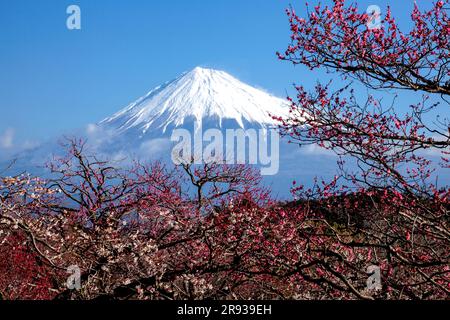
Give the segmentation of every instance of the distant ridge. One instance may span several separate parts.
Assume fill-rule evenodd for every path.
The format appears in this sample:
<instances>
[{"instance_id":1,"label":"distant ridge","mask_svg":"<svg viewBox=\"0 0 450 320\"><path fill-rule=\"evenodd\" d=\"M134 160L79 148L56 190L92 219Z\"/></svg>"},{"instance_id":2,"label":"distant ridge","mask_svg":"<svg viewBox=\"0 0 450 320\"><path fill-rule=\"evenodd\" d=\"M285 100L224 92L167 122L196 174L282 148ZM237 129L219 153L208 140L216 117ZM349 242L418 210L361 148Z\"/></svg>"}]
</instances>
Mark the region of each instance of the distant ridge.
<instances>
[{"instance_id":1,"label":"distant ridge","mask_svg":"<svg viewBox=\"0 0 450 320\"><path fill-rule=\"evenodd\" d=\"M175 79L155 88L146 95L112 116L100 121L99 126L120 134L131 132L137 132L141 137L149 134L153 136L165 134L171 128L176 128L193 122L197 125L201 125L205 122L215 127L221 128L226 127L226 123L233 122L242 128L249 126L263 127L274 126L274 122L270 115L280 115L287 112L287 102L281 99L246 84L223 71L198 67L183 74Z\"/></svg>"}]
</instances>

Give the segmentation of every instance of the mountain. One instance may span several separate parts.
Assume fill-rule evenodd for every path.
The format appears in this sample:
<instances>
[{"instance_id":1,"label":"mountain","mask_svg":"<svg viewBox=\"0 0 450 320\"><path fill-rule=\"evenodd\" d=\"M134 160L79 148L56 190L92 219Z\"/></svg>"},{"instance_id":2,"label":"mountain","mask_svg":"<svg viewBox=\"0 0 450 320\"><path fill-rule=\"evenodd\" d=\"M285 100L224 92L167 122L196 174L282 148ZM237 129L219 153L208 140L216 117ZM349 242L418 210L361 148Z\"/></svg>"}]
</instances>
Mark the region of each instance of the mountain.
<instances>
[{"instance_id":1,"label":"mountain","mask_svg":"<svg viewBox=\"0 0 450 320\"><path fill-rule=\"evenodd\" d=\"M88 142L91 151L114 159L135 158L153 159L170 158L173 143L169 140L174 129L182 128L193 132L200 127L204 133L209 128L219 129L223 132L227 129L265 129L275 126L275 122L270 115L286 115L288 108L287 101L244 83L223 71L206 68L197 67L192 70L184 73L172 80L153 89L147 94L111 116L95 124L88 125L86 129L70 131L65 136L84 137ZM61 154L60 144L65 138L59 137L32 150L28 150L17 156L18 162L15 166L25 170L30 166L38 166L48 160L52 154Z\"/></svg>"},{"instance_id":2,"label":"mountain","mask_svg":"<svg viewBox=\"0 0 450 320\"><path fill-rule=\"evenodd\" d=\"M82 129L74 130L68 128L66 137L84 137L87 141L86 151L111 160L127 161L131 159L173 161L172 152L176 145L171 136L175 129L185 129L194 135L194 142L200 127L203 132L213 128L222 133L234 129L265 129L257 131L267 133L267 129L276 125L271 115L279 116L288 113L288 102L264 91L245 84L223 71L198 67L154 89L147 94L113 115L95 124L91 124ZM300 149L294 144L288 144L286 139L280 139L279 150L272 149L274 144L265 144L269 139L258 138L258 150L252 148L248 145L243 146L233 145L231 151L235 155L236 149L247 149L247 154L252 153L255 157L260 168L268 169L270 173L263 177L263 181L282 197L288 196L293 179L309 184L315 176L331 179L336 173L336 159L332 153L325 151L314 145ZM64 142L64 137L58 137L32 149L27 150L15 156L16 162L10 167L11 161L0 162L0 175L12 175L26 171L44 177L48 172L43 168L43 164L51 159L52 155L61 155L65 152L59 142ZM441 179L448 181L448 173L442 172ZM227 139L223 139L223 144L227 143L225 153L229 152ZM260 155L265 148L268 154ZM209 139L203 146L209 144Z\"/></svg>"},{"instance_id":3,"label":"mountain","mask_svg":"<svg viewBox=\"0 0 450 320\"><path fill-rule=\"evenodd\" d=\"M231 129L259 129L258 134L277 124L270 116L287 114L289 108L287 101L244 83L223 71L198 67L162 85L155 88L145 95L113 115L95 124L91 124L82 129L69 131L66 136L84 137L88 141L87 151L114 160L131 159L173 161L171 155L174 145L171 136L175 129L185 129L192 133L196 133L199 127L204 132L208 129L213 128L222 133ZM307 149L300 152L298 147L288 144L283 138L280 142L280 150L273 153L272 144L266 146L258 136L258 151L253 150L253 154L258 153L258 165L263 157L266 161L260 167L272 167L280 170L276 175L264 177L264 181L285 196L289 191L292 180L301 176L310 182L313 176L319 172L321 176L332 176L334 172L334 160L321 154L309 153ZM31 150L25 151L15 157L17 160L10 174L26 171L45 176L45 171L41 165L50 159L52 155L60 155L64 152L59 142L64 141L64 137L58 137ZM266 157L261 156L261 149L267 149ZM8 163L2 163L0 168L6 168ZM233 146L233 153L239 146ZM246 144L245 149L252 149ZM225 152L230 152L225 145Z\"/></svg>"},{"instance_id":4,"label":"mountain","mask_svg":"<svg viewBox=\"0 0 450 320\"><path fill-rule=\"evenodd\" d=\"M265 128L273 126L274 122L270 115L279 115L287 112L287 105L286 101L243 83L226 72L207 68L196 67L192 70L183 74L175 79L155 88L143 97L132 103L124 109L100 122L98 127L123 135L133 135L141 139L145 137L159 137L167 135L173 128L198 126L205 127L225 128L234 127L246 128L250 127Z\"/></svg>"}]
</instances>

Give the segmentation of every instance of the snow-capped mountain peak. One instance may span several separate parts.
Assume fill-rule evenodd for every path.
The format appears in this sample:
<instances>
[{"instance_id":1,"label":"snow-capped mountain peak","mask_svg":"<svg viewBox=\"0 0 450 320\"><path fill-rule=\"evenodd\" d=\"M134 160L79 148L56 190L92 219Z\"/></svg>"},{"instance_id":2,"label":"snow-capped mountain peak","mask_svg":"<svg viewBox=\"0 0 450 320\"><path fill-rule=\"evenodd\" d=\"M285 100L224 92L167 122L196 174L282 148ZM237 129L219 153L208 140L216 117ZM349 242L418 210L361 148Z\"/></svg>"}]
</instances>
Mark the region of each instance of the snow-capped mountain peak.
<instances>
[{"instance_id":1,"label":"snow-capped mountain peak","mask_svg":"<svg viewBox=\"0 0 450 320\"><path fill-rule=\"evenodd\" d=\"M270 115L280 115L285 113L287 109L286 101L243 83L226 72L207 68L196 67L192 70L183 74L175 79L155 88L147 94L114 115L100 122L100 126L107 126L123 133L129 130L137 130L144 134L151 132L166 132L168 127L180 127L188 121L194 121L200 126L205 119L217 121L217 126L222 127L223 120L235 120L238 126L244 128L246 123L250 123L262 127L272 126L274 122Z\"/></svg>"}]
</instances>

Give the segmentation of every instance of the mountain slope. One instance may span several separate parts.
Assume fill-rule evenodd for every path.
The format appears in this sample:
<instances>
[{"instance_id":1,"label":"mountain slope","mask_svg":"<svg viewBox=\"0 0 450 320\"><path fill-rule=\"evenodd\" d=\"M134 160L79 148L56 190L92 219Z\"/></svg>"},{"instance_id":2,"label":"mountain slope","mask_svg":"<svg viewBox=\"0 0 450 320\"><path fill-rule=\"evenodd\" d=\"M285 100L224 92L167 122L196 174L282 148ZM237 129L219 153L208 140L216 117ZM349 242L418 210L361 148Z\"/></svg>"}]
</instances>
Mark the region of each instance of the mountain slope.
<instances>
[{"instance_id":1,"label":"mountain slope","mask_svg":"<svg viewBox=\"0 0 450 320\"><path fill-rule=\"evenodd\" d=\"M193 122L198 126L208 123L210 127L225 128L230 121L242 128L249 126L268 127L274 124L271 115L279 115L287 112L287 105L285 100L276 97L243 83L225 72L216 70L197 67L191 71L183 74L179 77L163 85L156 88L124 109L99 123L100 127L109 129L121 134L129 132L137 132L142 137L148 135L165 135L171 129L183 126Z\"/></svg>"},{"instance_id":2,"label":"mountain slope","mask_svg":"<svg viewBox=\"0 0 450 320\"><path fill-rule=\"evenodd\" d=\"M277 125L270 115L279 116L288 113L288 102L246 84L223 71L198 67L154 89L122 110L98 123L88 125L84 130L74 130L65 137L83 137L87 142L86 150L91 154L120 162L135 159L148 161L153 160L171 161L172 150L175 144L171 139L173 129L180 128L191 130L201 127L204 133L208 128L218 128L225 135L225 130L238 128L249 129L266 129ZM66 142L63 137L57 137L35 149L26 151L17 156L16 170L31 171L30 168L37 168L47 161L54 155L62 155L64 151L58 141ZM238 147L224 145L224 155ZM291 155L291 151L285 154Z\"/></svg>"}]
</instances>

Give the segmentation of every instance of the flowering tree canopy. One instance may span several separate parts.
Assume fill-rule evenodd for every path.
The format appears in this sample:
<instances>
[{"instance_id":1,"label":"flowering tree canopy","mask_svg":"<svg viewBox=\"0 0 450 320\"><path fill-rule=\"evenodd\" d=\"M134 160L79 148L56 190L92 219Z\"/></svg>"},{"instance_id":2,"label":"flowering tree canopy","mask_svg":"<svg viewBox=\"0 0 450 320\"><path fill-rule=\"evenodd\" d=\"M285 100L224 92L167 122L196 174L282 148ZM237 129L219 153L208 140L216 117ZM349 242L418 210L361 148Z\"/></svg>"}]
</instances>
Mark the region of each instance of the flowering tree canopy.
<instances>
[{"instance_id":1,"label":"flowering tree canopy","mask_svg":"<svg viewBox=\"0 0 450 320\"><path fill-rule=\"evenodd\" d=\"M371 96L361 105L350 84L332 93L329 84L319 84L309 93L301 86L297 86L297 98L289 98L291 109L288 117L278 117L281 132L300 145L315 143L324 148L332 150L340 156L339 165L341 174L329 183L323 181L307 191L303 186L295 186L293 192L303 199L321 199L329 204L323 209L334 215L340 212L348 217L344 233L347 237L353 223L360 231L343 242L340 229L332 228L342 246L365 249L364 256L373 258L373 252L377 257L372 263L382 266L386 292L398 297L405 295L411 298L444 297L449 294L449 222L448 218L450 195L449 188L440 186L431 179L437 165L448 168L450 137L449 120L438 117L434 123L425 123L425 114L432 109L443 108L447 111L450 85L449 57L450 23L448 16L449 1L437 1L429 11L421 12L416 4L411 15L413 26L410 32L401 32L389 8L377 28L371 28L369 13L361 13L357 5L345 6L344 1L335 0L332 7L318 5L302 19L292 8L287 11L291 29L291 43L284 53L277 53L280 59L307 66L311 70L324 67L328 72L340 74L345 79L354 78L370 89L402 89L418 91L424 94L419 103L410 106L410 112L400 116L395 105L384 106L382 101ZM425 155L424 150L431 150L442 155L437 164ZM356 162L356 169L350 169L344 164L348 157ZM442 103L429 103L430 95L438 95ZM362 226L357 226L361 217L364 221Z\"/></svg>"},{"instance_id":2,"label":"flowering tree canopy","mask_svg":"<svg viewBox=\"0 0 450 320\"><path fill-rule=\"evenodd\" d=\"M206 164L169 167L157 162L148 164L137 162L122 168L116 163L89 153L83 141L68 141L66 156L53 159L48 165L51 177L43 179L26 174L13 177L0 177L0 299L447 299L450 292L450 273L449 188L432 180L436 165L449 168L449 123L439 117L435 123L427 123L424 116L429 109L448 108L449 86L449 0L436 2L431 10L423 12L415 5L412 14L413 27L409 33L401 32L388 8L379 28L371 28L367 23L370 16L355 5L345 6L344 1L335 0L332 7L317 6L302 19L292 8L287 11L292 33L290 46L279 58L312 68L323 68L343 76L356 79L371 89L407 89L438 97L442 103L432 103L426 95L405 114L399 114L395 105L387 106L370 95L362 105L349 84L333 92L329 84L318 84L311 93L299 85L288 116L278 118L281 133L293 142L303 145L313 143L339 154L339 172L332 181L316 180L310 189L295 181L292 192L296 200L282 202L273 198L254 168L243 165ZM69 270L79 270L79 287L67 286ZM376 270L380 271L379 287L370 285ZM438 154L440 159L425 156L424 150ZM357 165L349 168L346 163L350 157Z\"/></svg>"}]
</instances>

